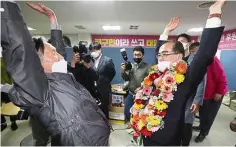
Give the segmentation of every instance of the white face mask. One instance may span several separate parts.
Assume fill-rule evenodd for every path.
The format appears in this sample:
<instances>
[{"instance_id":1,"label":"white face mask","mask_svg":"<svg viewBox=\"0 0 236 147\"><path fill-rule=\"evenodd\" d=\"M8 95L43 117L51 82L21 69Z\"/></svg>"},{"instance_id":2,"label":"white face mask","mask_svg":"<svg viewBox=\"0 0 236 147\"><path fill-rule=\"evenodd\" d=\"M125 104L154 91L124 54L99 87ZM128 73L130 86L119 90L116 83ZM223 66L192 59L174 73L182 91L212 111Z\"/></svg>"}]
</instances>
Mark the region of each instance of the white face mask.
<instances>
[{"instance_id":1,"label":"white face mask","mask_svg":"<svg viewBox=\"0 0 236 147\"><path fill-rule=\"evenodd\" d=\"M184 50L186 50L188 46L188 43L182 43L182 44L184 48Z\"/></svg>"},{"instance_id":2,"label":"white face mask","mask_svg":"<svg viewBox=\"0 0 236 147\"><path fill-rule=\"evenodd\" d=\"M58 72L63 73L67 73L67 61L66 61L63 59L57 62L53 63L52 68L52 72Z\"/></svg>"},{"instance_id":3,"label":"white face mask","mask_svg":"<svg viewBox=\"0 0 236 147\"><path fill-rule=\"evenodd\" d=\"M158 65L158 70L162 72L164 72L164 70L169 68L171 63L170 61L162 61L158 62L158 63L157 67Z\"/></svg>"},{"instance_id":4,"label":"white face mask","mask_svg":"<svg viewBox=\"0 0 236 147\"><path fill-rule=\"evenodd\" d=\"M96 59L100 56L101 52L101 50L99 50L92 52L91 55L94 59Z\"/></svg>"}]
</instances>

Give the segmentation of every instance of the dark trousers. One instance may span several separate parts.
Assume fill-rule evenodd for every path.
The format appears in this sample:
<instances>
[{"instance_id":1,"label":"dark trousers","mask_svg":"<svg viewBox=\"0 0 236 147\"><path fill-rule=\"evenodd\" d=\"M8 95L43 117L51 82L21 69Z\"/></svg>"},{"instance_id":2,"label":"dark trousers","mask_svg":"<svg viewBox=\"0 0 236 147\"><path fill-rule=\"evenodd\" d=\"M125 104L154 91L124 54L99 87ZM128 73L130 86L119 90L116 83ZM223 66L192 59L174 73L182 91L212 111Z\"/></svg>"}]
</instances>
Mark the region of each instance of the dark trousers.
<instances>
[{"instance_id":1,"label":"dark trousers","mask_svg":"<svg viewBox=\"0 0 236 147\"><path fill-rule=\"evenodd\" d=\"M101 103L100 108L103 112L107 118L108 120L109 118L109 104L110 96L110 92L99 92L101 93L100 100L102 104Z\"/></svg>"},{"instance_id":2,"label":"dark trousers","mask_svg":"<svg viewBox=\"0 0 236 147\"><path fill-rule=\"evenodd\" d=\"M185 123L183 128L182 131L182 146L189 146L192 136L192 124L186 123Z\"/></svg>"},{"instance_id":3,"label":"dark trousers","mask_svg":"<svg viewBox=\"0 0 236 147\"><path fill-rule=\"evenodd\" d=\"M10 116L10 121L13 123L15 123L17 118L16 116ZM4 116L2 114L1 117L1 124L4 123L6 123L6 120Z\"/></svg>"},{"instance_id":4,"label":"dark trousers","mask_svg":"<svg viewBox=\"0 0 236 147\"><path fill-rule=\"evenodd\" d=\"M204 106L201 106L199 110L200 122L200 134L201 134L205 136L207 136L208 135L212 125L218 112L222 102L222 99L218 101L213 100L215 99L211 99L209 100L204 100L203 105Z\"/></svg>"},{"instance_id":5,"label":"dark trousers","mask_svg":"<svg viewBox=\"0 0 236 147\"><path fill-rule=\"evenodd\" d=\"M134 101L133 94L129 93L126 98L125 101L125 117L128 122L130 120L130 116L131 116L130 110L133 105Z\"/></svg>"},{"instance_id":6,"label":"dark trousers","mask_svg":"<svg viewBox=\"0 0 236 147\"><path fill-rule=\"evenodd\" d=\"M11 102L9 98L7 93L1 92L1 101L7 103ZM13 123L15 123L17 119L17 116L10 116L10 121ZM1 124L4 123L6 123L6 120L4 116L2 114L1 117Z\"/></svg>"}]
</instances>

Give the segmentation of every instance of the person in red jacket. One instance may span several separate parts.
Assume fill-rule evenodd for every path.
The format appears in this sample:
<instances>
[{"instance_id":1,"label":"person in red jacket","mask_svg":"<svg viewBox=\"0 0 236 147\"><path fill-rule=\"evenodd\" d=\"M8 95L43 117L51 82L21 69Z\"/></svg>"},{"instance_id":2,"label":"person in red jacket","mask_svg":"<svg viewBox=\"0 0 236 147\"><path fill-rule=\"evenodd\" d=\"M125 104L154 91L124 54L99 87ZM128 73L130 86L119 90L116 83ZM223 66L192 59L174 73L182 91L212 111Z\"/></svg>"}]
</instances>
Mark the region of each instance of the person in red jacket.
<instances>
[{"instance_id":1,"label":"person in red jacket","mask_svg":"<svg viewBox=\"0 0 236 147\"><path fill-rule=\"evenodd\" d=\"M197 143L202 142L209 133L210 130L216 116L220 107L224 96L228 91L227 79L222 65L219 59L215 56L211 64L208 66L207 71L206 77L207 81L206 83L205 90L203 105L199 108L200 123L199 127L193 127L194 130L200 130L200 134L196 137L195 142ZM196 52L198 48L197 46L194 50L194 52Z\"/></svg>"}]
</instances>

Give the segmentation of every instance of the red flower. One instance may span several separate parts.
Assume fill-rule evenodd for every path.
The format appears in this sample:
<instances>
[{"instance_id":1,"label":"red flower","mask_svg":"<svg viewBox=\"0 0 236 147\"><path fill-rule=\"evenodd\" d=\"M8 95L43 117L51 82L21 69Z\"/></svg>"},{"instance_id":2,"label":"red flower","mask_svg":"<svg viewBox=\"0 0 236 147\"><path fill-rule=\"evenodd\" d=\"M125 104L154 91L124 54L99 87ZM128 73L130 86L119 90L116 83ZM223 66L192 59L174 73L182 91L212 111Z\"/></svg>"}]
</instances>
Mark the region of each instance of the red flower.
<instances>
[{"instance_id":1,"label":"red flower","mask_svg":"<svg viewBox=\"0 0 236 147\"><path fill-rule=\"evenodd\" d=\"M145 127L140 131L142 135L147 136L151 136L152 134L152 132L147 130Z\"/></svg>"},{"instance_id":2,"label":"red flower","mask_svg":"<svg viewBox=\"0 0 236 147\"><path fill-rule=\"evenodd\" d=\"M167 73L169 70L170 69L165 69L163 73L163 75Z\"/></svg>"},{"instance_id":3,"label":"red flower","mask_svg":"<svg viewBox=\"0 0 236 147\"><path fill-rule=\"evenodd\" d=\"M136 102L134 103L140 104L144 104L144 101L140 99L138 99L134 101Z\"/></svg>"},{"instance_id":4,"label":"red flower","mask_svg":"<svg viewBox=\"0 0 236 147\"><path fill-rule=\"evenodd\" d=\"M133 138L136 139L140 136L140 133L135 132L133 135Z\"/></svg>"},{"instance_id":5,"label":"red flower","mask_svg":"<svg viewBox=\"0 0 236 147\"><path fill-rule=\"evenodd\" d=\"M165 116L167 114L166 110L162 110L164 111L159 112L161 111L156 111L155 110L154 115Z\"/></svg>"},{"instance_id":6,"label":"red flower","mask_svg":"<svg viewBox=\"0 0 236 147\"><path fill-rule=\"evenodd\" d=\"M158 78L159 78L159 74L157 73L153 73L149 75L149 79L152 81L153 81Z\"/></svg>"},{"instance_id":7,"label":"red flower","mask_svg":"<svg viewBox=\"0 0 236 147\"><path fill-rule=\"evenodd\" d=\"M153 93L154 96L159 96L160 92L157 88Z\"/></svg>"},{"instance_id":8,"label":"red flower","mask_svg":"<svg viewBox=\"0 0 236 147\"><path fill-rule=\"evenodd\" d=\"M181 74L182 74L186 73L187 69L187 64L185 62L181 62L181 61L177 63L176 67L176 71Z\"/></svg>"}]
</instances>

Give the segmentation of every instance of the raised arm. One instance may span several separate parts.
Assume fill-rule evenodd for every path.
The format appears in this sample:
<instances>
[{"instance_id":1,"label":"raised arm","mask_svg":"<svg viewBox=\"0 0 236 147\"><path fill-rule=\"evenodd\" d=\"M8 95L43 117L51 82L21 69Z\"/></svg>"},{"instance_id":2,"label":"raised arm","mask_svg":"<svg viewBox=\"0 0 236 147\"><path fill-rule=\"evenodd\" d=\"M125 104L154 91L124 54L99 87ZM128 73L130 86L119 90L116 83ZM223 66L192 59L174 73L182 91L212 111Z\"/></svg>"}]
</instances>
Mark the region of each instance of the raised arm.
<instances>
[{"instance_id":1,"label":"raised arm","mask_svg":"<svg viewBox=\"0 0 236 147\"><path fill-rule=\"evenodd\" d=\"M38 12L48 17L50 21L51 25L51 35L50 42L56 49L59 54L63 56L66 61L66 54L65 47L63 41L62 33L61 28L58 24L56 16L54 12L49 8L45 6L41 3L37 4L33 4L33 3L26 2L27 5Z\"/></svg>"},{"instance_id":2,"label":"raised arm","mask_svg":"<svg viewBox=\"0 0 236 147\"><path fill-rule=\"evenodd\" d=\"M14 82L14 91L16 95L12 100L15 105L22 106L30 106L28 105L43 103L47 95L48 84L47 83L47 79L36 51L32 37L27 28L27 26L23 18L20 10L17 4L12 2L7 2L1 1L1 6L4 10L4 12L1 12L1 45L3 49L3 58L8 72L12 78Z\"/></svg>"},{"instance_id":3,"label":"raised arm","mask_svg":"<svg viewBox=\"0 0 236 147\"><path fill-rule=\"evenodd\" d=\"M173 31L178 27L180 21L180 17L175 17L171 18L170 22L167 24L163 32L160 36L159 40L157 42L156 48L155 52L158 53L160 48L168 39L169 34Z\"/></svg>"},{"instance_id":4,"label":"raised arm","mask_svg":"<svg viewBox=\"0 0 236 147\"><path fill-rule=\"evenodd\" d=\"M195 89L198 85L204 76L207 70L207 66L211 63L216 53L220 39L224 29L224 27L220 27L221 23L220 14L221 16L221 10L225 2L224 0L220 0L213 4L210 8L210 12L209 17L206 24L206 28L203 31L200 43L200 45L199 49L189 67L188 71L187 76L190 81L191 88Z\"/></svg>"}]
</instances>

